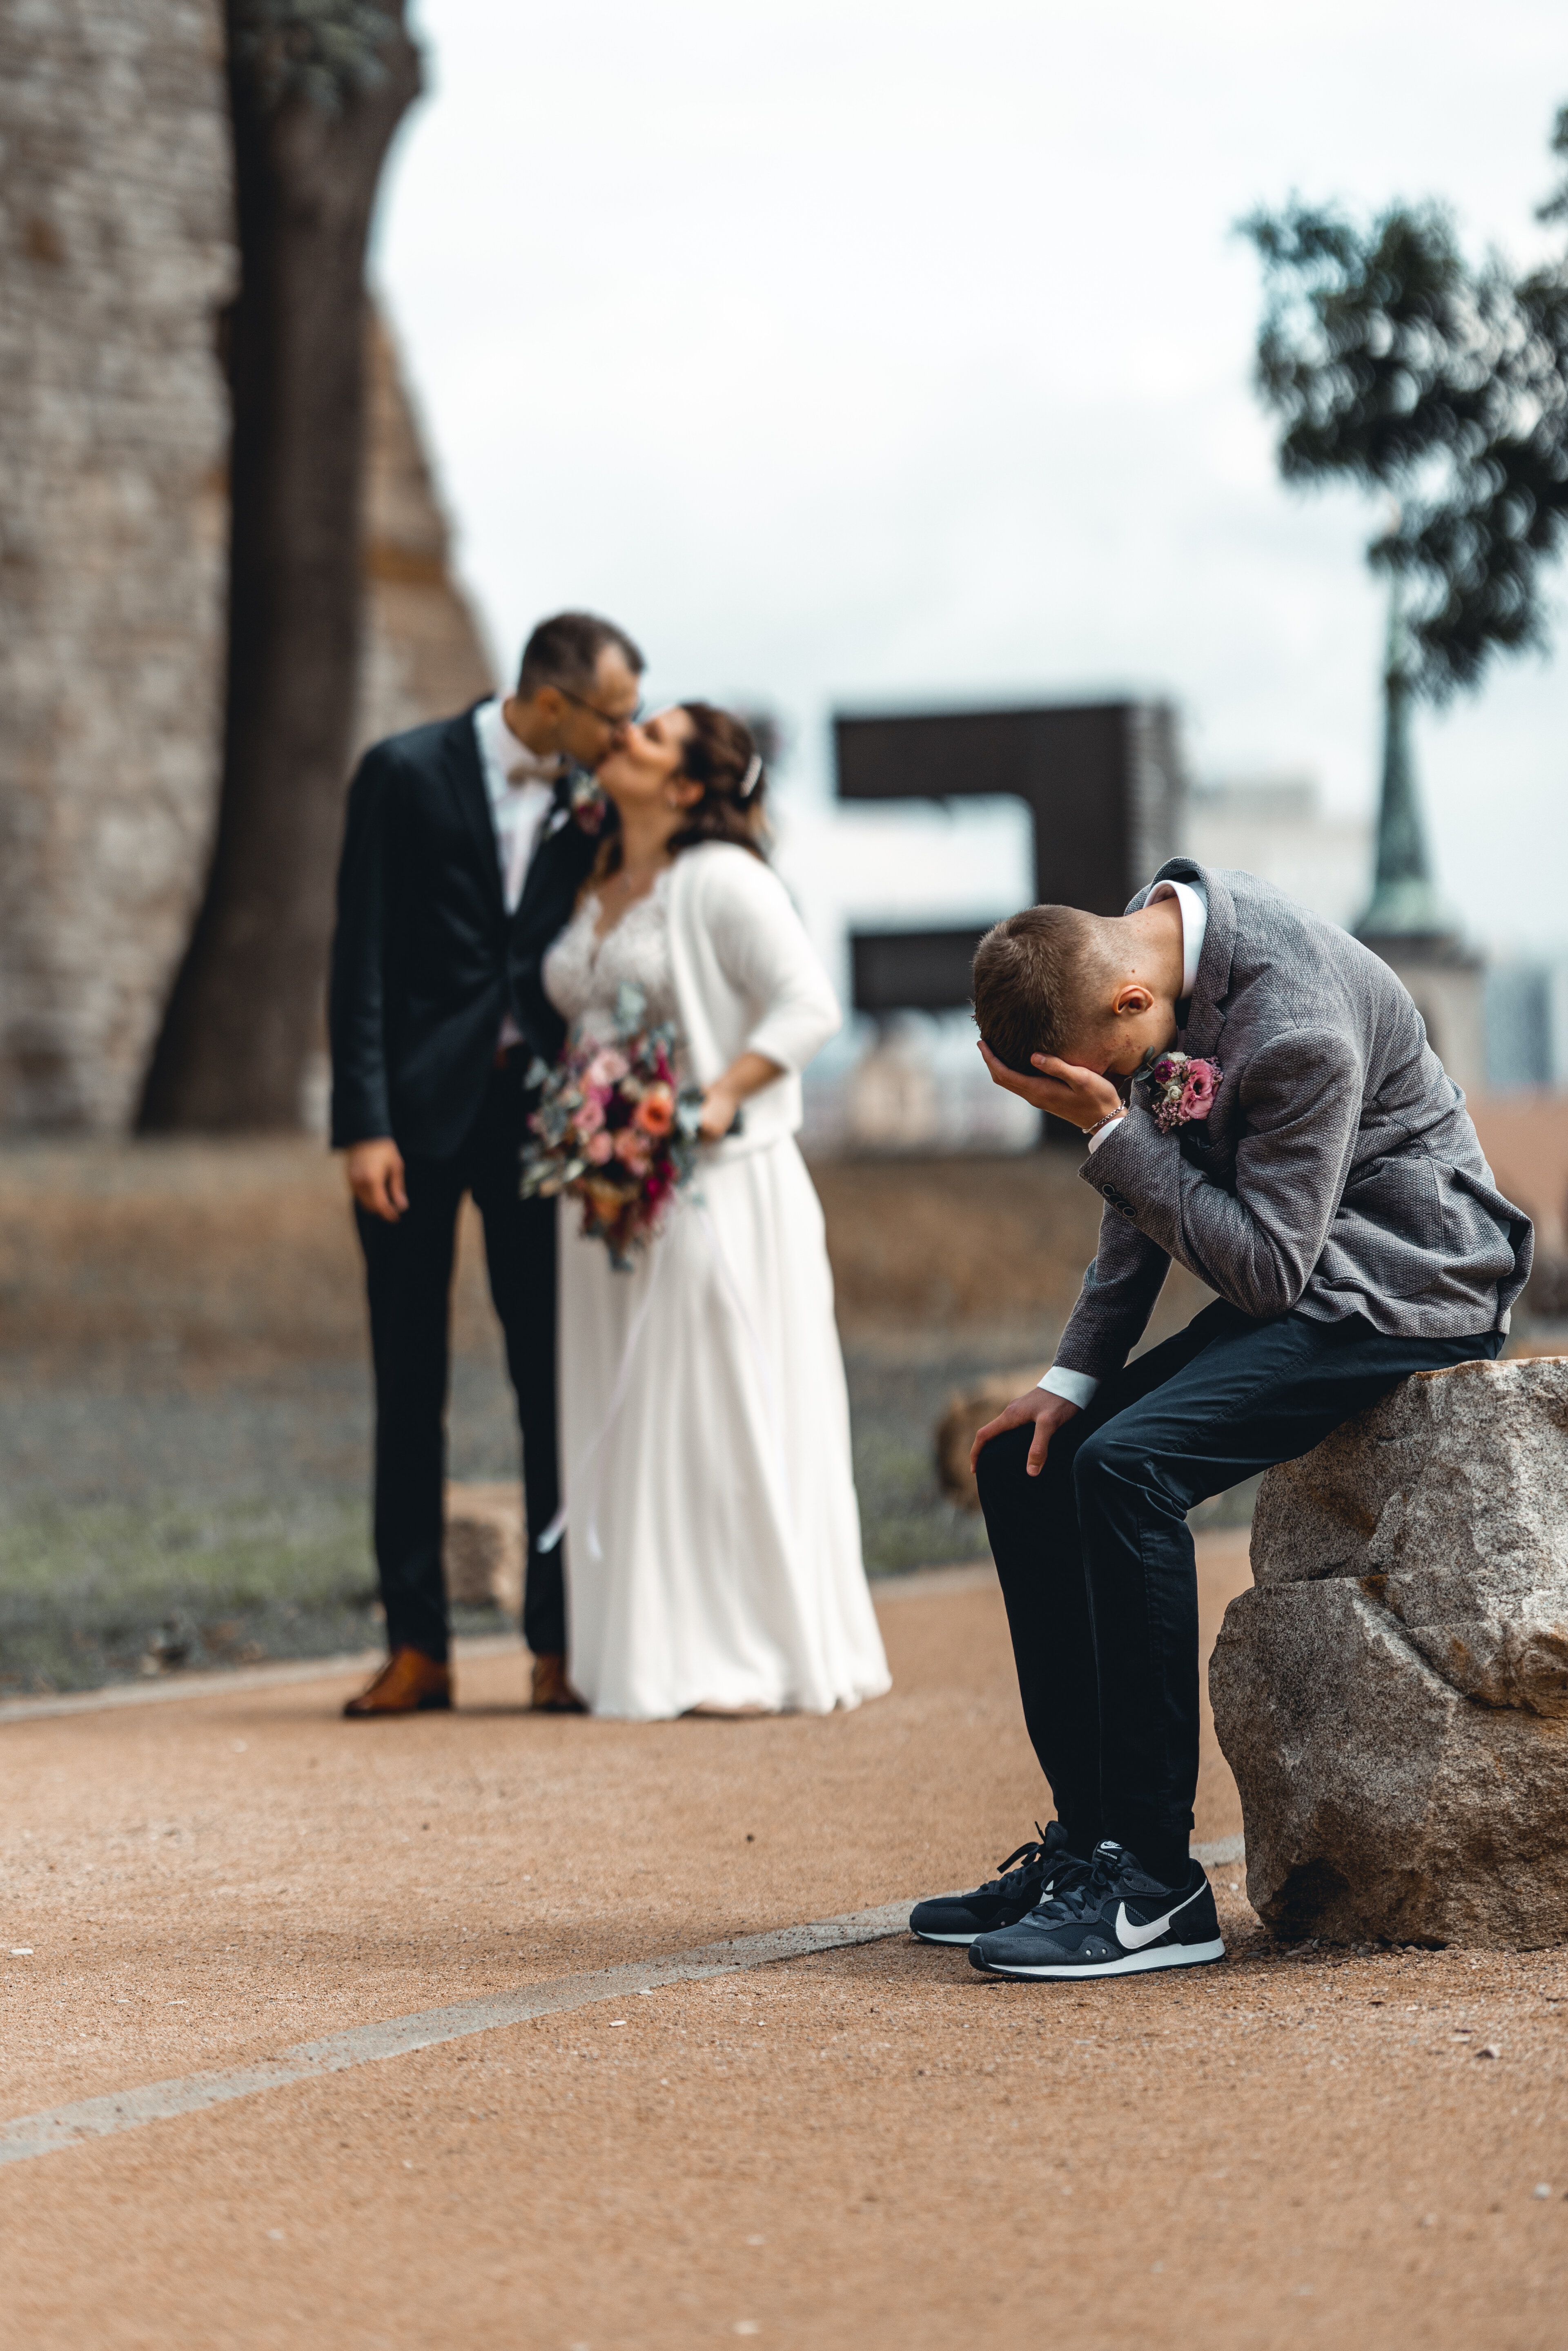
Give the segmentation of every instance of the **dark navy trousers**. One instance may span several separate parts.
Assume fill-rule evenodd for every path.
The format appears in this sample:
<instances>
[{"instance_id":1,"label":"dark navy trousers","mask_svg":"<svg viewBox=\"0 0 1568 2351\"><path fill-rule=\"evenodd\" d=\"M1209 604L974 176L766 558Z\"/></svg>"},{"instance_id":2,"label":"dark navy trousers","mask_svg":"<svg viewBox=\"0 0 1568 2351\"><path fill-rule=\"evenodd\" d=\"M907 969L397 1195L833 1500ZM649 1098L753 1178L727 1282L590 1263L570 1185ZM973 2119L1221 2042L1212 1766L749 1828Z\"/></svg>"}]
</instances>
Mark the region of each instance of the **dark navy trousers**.
<instances>
[{"instance_id":1,"label":"dark navy trousers","mask_svg":"<svg viewBox=\"0 0 1568 2351\"><path fill-rule=\"evenodd\" d=\"M977 1464L980 1498L1006 1602L1027 1729L1073 1847L1085 1855L1102 1836L1121 1840L1165 1883L1177 1883L1185 1867L1199 1761L1199 1658L1196 1568L1187 1510L1277 1462L1299 1457L1411 1373L1497 1356L1504 1339L1497 1330L1457 1339L1385 1335L1358 1315L1325 1323L1295 1312L1260 1322L1218 1301L1179 1333L1103 1381L1091 1404L1055 1433L1040 1476L1028 1477L1029 1425L988 1444Z\"/></svg>"},{"instance_id":2,"label":"dark navy trousers","mask_svg":"<svg viewBox=\"0 0 1568 2351\"><path fill-rule=\"evenodd\" d=\"M536 1540L554 1517L559 1498L556 1379L556 1201L518 1197L528 1106L515 1066L496 1069L463 1146L448 1158L406 1160L407 1210L394 1225L356 1207L356 1223L365 1257L376 1394L374 1539L390 1650L405 1644L441 1662L448 1655L448 1620L442 1562L450 1303L458 1216L465 1193L470 1193L482 1217L490 1290L502 1327L519 1420L528 1541L525 1575L523 1636L534 1654L564 1654L567 1645L562 1548L541 1553Z\"/></svg>"}]
</instances>

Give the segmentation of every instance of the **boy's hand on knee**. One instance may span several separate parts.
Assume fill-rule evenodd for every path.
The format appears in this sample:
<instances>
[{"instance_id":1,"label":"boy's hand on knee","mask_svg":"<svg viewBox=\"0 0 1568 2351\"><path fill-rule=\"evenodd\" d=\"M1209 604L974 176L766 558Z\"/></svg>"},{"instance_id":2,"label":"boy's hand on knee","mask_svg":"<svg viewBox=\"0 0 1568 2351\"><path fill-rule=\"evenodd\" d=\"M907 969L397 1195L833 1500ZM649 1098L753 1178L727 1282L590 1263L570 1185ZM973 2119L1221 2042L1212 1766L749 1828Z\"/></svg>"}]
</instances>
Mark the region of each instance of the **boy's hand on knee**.
<instances>
[{"instance_id":1,"label":"boy's hand on knee","mask_svg":"<svg viewBox=\"0 0 1568 2351\"><path fill-rule=\"evenodd\" d=\"M1078 1413L1080 1407L1054 1393L1037 1387L1009 1404L1001 1414L977 1431L969 1457L971 1472L977 1468L980 1451L993 1438L1032 1421L1034 1428L1026 1466L1030 1476L1038 1476L1042 1469L1053 1432Z\"/></svg>"}]
</instances>

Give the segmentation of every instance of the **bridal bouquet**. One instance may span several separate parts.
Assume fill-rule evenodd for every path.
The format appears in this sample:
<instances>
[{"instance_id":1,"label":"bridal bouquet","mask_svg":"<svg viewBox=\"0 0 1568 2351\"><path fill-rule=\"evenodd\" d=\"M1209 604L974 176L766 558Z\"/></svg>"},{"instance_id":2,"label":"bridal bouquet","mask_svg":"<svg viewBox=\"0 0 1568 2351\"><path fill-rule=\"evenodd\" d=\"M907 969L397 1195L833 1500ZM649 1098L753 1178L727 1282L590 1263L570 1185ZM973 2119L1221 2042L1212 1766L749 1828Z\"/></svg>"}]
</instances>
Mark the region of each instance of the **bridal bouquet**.
<instances>
[{"instance_id":1,"label":"bridal bouquet","mask_svg":"<svg viewBox=\"0 0 1568 2351\"><path fill-rule=\"evenodd\" d=\"M644 994L632 983L622 983L618 994L614 1039L570 1041L553 1067L536 1060L527 1083L542 1087L540 1102L528 1121L533 1139L524 1149L521 1186L523 1196L567 1195L582 1204L581 1234L603 1240L617 1270L632 1270L632 1251L653 1236L677 1190L689 1179L696 1161L703 1094L697 1086L678 1084L673 1065L677 1034L672 1023L647 1026Z\"/></svg>"}]
</instances>

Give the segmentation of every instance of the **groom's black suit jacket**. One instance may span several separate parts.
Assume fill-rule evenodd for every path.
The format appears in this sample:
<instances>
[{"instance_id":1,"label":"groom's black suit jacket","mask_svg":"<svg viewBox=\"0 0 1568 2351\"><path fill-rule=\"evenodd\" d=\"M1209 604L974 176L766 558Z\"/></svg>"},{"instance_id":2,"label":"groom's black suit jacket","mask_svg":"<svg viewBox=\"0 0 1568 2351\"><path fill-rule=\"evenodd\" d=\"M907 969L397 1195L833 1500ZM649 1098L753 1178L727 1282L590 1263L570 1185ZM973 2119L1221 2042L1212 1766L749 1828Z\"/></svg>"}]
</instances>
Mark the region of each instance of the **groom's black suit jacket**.
<instances>
[{"instance_id":1,"label":"groom's black suit jacket","mask_svg":"<svg viewBox=\"0 0 1568 2351\"><path fill-rule=\"evenodd\" d=\"M351 785L339 883L329 992L333 1147L391 1134L406 1156L444 1157L458 1150L482 1102L505 1012L509 1008L528 1046L548 1060L558 1052L565 1028L541 987L540 967L545 952L566 922L595 855L596 842L570 816L570 778L563 778L535 848L518 908L507 917L495 828L470 711L392 737L366 752Z\"/></svg>"}]
</instances>

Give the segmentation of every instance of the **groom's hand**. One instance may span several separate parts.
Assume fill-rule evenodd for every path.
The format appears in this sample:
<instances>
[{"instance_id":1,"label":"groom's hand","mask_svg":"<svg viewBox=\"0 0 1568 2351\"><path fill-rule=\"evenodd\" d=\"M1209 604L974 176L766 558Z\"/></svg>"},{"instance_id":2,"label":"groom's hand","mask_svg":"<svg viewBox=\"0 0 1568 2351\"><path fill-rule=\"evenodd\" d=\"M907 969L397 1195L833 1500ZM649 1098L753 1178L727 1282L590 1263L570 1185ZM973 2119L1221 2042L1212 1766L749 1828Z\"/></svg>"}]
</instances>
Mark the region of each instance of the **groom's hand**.
<instances>
[{"instance_id":1,"label":"groom's hand","mask_svg":"<svg viewBox=\"0 0 1568 2351\"><path fill-rule=\"evenodd\" d=\"M389 1222L396 1222L408 1207L403 1157L391 1136L363 1141L349 1147L346 1159L347 1179L355 1201L366 1210Z\"/></svg>"},{"instance_id":2,"label":"groom's hand","mask_svg":"<svg viewBox=\"0 0 1568 2351\"><path fill-rule=\"evenodd\" d=\"M1031 1057L1038 1076L1024 1075L999 1061L982 1039L978 1047L993 1081L1044 1112L1050 1113L1083 1130L1100 1123L1123 1107L1122 1099L1112 1080L1092 1070L1040 1052Z\"/></svg>"},{"instance_id":3,"label":"groom's hand","mask_svg":"<svg viewBox=\"0 0 1568 2351\"><path fill-rule=\"evenodd\" d=\"M1063 1397L1038 1386L1008 1405L1001 1414L977 1431L969 1457L971 1471L976 1469L981 1449L993 1438L1031 1421L1035 1426L1026 1465L1029 1476L1039 1476L1044 1465L1052 1434L1081 1409Z\"/></svg>"}]
</instances>

